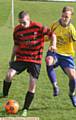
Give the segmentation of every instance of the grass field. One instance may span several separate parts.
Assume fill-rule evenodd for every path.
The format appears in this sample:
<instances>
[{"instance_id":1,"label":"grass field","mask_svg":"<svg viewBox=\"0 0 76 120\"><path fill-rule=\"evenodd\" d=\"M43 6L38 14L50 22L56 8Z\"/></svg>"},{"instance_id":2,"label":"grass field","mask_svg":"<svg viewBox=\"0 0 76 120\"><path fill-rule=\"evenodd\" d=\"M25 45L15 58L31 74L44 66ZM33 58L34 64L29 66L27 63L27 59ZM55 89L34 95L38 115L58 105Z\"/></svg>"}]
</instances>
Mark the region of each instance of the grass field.
<instances>
[{"instance_id":1,"label":"grass field","mask_svg":"<svg viewBox=\"0 0 76 120\"><path fill-rule=\"evenodd\" d=\"M59 96L54 98L52 95L52 87L50 83L46 73L45 60L46 51L48 47L48 44L45 44L44 52L43 57L43 61L40 76L38 81L37 82L37 87L34 101L33 102L28 113L28 116L33 117L35 116L40 117L40 120L76 120L76 108L73 107L68 96L68 80L66 76L63 73L60 68L56 69L58 82L60 87L60 94ZM17 16L19 11L21 10L25 10L29 12L31 16L32 20L34 20L42 23L45 25L49 26L52 22L53 21L59 18L60 12L62 8L66 5L70 5L74 7L75 11L76 9L76 3L68 2L31 2L20 0L15 0L15 24L17 24ZM7 71L8 65L8 63L10 59L11 51L13 44L12 36L11 19L11 4L10 0L1 0L0 3L0 93L2 90L2 83ZM28 74L24 71L23 73L18 76L15 76L10 90L8 99L14 99L18 101L20 105L20 109L22 108L24 100L25 95L27 91L28 85L28 78L29 80ZM21 115L21 111L17 112L19 113L15 115L9 115L1 111L2 105L1 107L1 103L4 104L5 102L5 100L4 99L0 99L0 115L1 117L12 116L14 117L19 116ZM76 27L76 13L75 13L73 18L73 22Z\"/></svg>"}]
</instances>

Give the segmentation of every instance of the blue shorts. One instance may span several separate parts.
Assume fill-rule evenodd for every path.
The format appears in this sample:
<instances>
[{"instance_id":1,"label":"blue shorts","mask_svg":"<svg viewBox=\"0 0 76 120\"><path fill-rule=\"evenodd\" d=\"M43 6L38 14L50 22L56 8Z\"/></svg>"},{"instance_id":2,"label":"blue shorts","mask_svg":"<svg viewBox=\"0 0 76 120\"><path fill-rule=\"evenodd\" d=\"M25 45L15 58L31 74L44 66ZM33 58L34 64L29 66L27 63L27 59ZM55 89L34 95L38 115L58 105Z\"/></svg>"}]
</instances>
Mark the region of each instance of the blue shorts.
<instances>
[{"instance_id":1,"label":"blue shorts","mask_svg":"<svg viewBox=\"0 0 76 120\"><path fill-rule=\"evenodd\" d=\"M47 56L53 56L56 62L55 61L54 68L58 66L59 66L63 69L67 67L75 69L73 68L75 68L75 64L72 56L66 56L55 53L54 53L50 51L48 51L47 54Z\"/></svg>"}]
</instances>

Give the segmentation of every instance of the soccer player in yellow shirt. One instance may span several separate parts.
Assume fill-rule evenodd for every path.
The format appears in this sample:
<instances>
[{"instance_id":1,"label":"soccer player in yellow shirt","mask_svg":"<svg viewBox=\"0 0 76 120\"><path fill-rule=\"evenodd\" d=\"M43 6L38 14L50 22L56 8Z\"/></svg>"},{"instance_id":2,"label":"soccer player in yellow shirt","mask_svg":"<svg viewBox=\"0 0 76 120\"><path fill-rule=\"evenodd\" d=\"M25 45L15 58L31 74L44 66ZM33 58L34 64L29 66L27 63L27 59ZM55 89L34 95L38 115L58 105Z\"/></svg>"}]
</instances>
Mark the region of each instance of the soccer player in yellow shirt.
<instances>
[{"instance_id":1,"label":"soccer player in yellow shirt","mask_svg":"<svg viewBox=\"0 0 76 120\"><path fill-rule=\"evenodd\" d=\"M57 21L52 24L51 29L56 34L57 38L57 51L55 52L51 51L49 46L49 48L47 52L46 59L47 72L50 80L53 86L53 95L56 96L59 94L59 88L57 82L56 75L54 69L55 68L59 66L60 66L66 75L68 76L69 80L69 96L72 102L73 106L75 106L76 108L76 98L75 94L76 84L76 74L74 60L73 58L75 54L74 47L73 45L76 40L76 31L74 27L71 22L72 16L74 12L73 8L69 6L67 6L63 8L61 18Z\"/></svg>"}]
</instances>

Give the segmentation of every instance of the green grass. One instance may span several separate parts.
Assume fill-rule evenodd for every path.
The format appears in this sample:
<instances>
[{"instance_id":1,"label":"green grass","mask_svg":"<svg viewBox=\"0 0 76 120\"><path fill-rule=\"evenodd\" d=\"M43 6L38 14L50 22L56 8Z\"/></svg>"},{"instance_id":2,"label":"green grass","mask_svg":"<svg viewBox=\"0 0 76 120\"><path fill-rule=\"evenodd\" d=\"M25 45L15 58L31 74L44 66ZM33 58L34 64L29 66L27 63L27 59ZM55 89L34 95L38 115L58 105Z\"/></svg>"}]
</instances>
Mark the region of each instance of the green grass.
<instances>
[{"instance_id":1,"label":"green grass","mask_svg":"<svg viewBox=\"0 0 76 120\"><path fill-rule=\"evenodd\" d=\"M37 82L37 87L34 101L33 102L28 113L28 116L36 116L40 117L40 120L68 120L66 119L72 120L76 120L76 108L73 107L68 96L68 79L63 73L60 68L56 69L57 77L60 88L60 93L59 97L54 98L52 95L52 87L47 76L45 64L45 59L46 51L48 47L48 44L45 44L44 52L43 57L43 61L40 76L38 81ZM32 2L17 0L15 0L15 24L17 24L17 16L20 10L25 10L29 12L31 16L31 19L42 23L45 25L49 26L54 20L58 19L61 13L61 9L66 5L70 5L74 7L75 10L76 8L76 3L68 2ZM10 59L11 51L13 44L12 36L11 19L11 5L10 0L4 0L0 1L0 93L2 90L2 84L3 80L5 77L8 67L8 63ZM27 92L29 79L28 74L25 70L23 73L18 76L15 76L10 90L8 99L15 99L19 102L20 106L20 110L22 108L26 92ZM3 112L0 112L0 116L2 117L11 116L19 116L21 115L21 111L19 111L18 114L14 115L7 114ZM73 18L73 22L76 27L76 12ZM3 105L5 102L4 100L0 100L0 101ZM0 109L1 111L1 107L0 105Z\"/></svg>"}]
</instances>

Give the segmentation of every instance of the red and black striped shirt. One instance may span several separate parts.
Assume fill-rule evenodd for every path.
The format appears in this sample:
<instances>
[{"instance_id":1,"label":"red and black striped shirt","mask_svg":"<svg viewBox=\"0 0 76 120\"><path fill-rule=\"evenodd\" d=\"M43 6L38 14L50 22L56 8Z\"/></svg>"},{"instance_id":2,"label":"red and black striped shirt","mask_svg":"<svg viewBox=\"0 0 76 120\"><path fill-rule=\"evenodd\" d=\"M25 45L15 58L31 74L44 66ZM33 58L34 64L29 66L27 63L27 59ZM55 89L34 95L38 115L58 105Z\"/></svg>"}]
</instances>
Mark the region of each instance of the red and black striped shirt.
<instances>
[{"instance_id":1,"label":"red and black striped shirt","mask_svg":"<svg viewBox=\"0 0 76 120\"><path fill-rule=\"evenodd\" d=\"M19 61L32 62L36 63L41 64L42 55L43 51L44 43L44 35L49 35L47 36L51 37L51 33L52 34L50 30L50 29L43 27L40 23L32 22L31 20L30 25L28 28L26 28L21 25L17 25L15 28L13 36L14 38L14 44L19 46L18 47L18 48L16 52L16 61Z\"/></svg>"}]
</instances>

